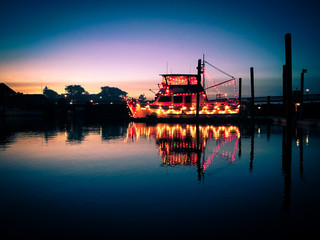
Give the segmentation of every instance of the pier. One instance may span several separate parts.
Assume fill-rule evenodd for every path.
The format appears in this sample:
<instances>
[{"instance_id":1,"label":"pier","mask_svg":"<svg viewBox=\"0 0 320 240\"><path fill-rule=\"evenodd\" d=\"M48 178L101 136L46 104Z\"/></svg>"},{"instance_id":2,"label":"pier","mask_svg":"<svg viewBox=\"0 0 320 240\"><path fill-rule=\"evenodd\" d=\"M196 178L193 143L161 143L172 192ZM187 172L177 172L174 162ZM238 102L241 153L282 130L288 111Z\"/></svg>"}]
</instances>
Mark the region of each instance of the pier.
<instances>
[{"instance_id":1,"label":"pier","mask_svg":"<svg viewBox=\"0 0 320 240\"><path fill-rule=\"evenodd\" d=\"M277 103L283 103L284 99L284 97L282 96L260 96L258 97L254 97L254 102L257 103L266 103L270 102ZM303 95L303 101L306 102L320 102L320 94L305 94L307 95ZM293 101L295 102L299 102L300 100L300 96L294 95L293 97ZM242 97L242 101L248 101L248 103L251 99L251 97ZM230 98L233 99L235 98Z\"/></svg>"}]
</instances>

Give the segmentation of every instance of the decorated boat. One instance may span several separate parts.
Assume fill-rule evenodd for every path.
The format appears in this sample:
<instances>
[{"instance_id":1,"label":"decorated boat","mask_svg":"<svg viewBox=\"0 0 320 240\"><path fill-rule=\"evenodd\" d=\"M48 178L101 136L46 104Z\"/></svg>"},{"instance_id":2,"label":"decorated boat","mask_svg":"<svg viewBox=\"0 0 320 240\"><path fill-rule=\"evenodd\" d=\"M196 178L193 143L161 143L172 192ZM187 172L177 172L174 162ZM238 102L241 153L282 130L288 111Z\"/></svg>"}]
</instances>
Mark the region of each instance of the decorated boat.
<instances>
[{"instance_id":1,"label":"decorated boat","mask_svg":"<svg viewBox=\"0 0 320 240\"><path fill-rule=\"evenodd\" d=\"M136 99L131 99L127 101L130 112L132 118L193 118L197 117L201 118L220 117L229 117L237 115L239 112L240 107L238 99L231 99L221 96L213 100L209 100L205 90L223 84L225 84L231 81L236 81L233 77L229 80L218 83L204 89L204 64L201 64L201 59L198 62L198 74L160 74L162 81L159 85L159 89L153 102L140 101ZM203 79L203 84L200 83Z\"/></svg>"}]
</instances>

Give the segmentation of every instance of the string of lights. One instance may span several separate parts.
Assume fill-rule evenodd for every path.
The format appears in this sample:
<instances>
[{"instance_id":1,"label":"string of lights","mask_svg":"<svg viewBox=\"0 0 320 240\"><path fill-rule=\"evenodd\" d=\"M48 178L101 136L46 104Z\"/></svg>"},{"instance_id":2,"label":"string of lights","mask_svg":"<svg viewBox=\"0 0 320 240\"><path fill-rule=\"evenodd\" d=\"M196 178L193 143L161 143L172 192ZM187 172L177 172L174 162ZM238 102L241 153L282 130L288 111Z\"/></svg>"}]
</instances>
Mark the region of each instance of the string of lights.
<instances>
[{"instance_id":1,"label":"string of lights","mask_svg":"<svg viewBox=\"0 0 320 240\"><path fill-rule=\"evenodd\" d=\"M236 99L238 99L238 95L236 83L235 78L231 75L225 72L209 63L210 62L205 61L205 63L206 63L215 69L224 74L232 78L232 83L234 87L234 94ZM204 75L206 79L208 79L213 85L217 84L215 82L207 72L208 71L204 71ZM219 94L222 96L226 96L228 95L222 93L217 86L214 87L218 93ZM231 83L225 83L227 84L222 84L222 86L231 86ZM229 100L229 98L227 97L226 98ZM207 88L208 90L208 87Z\"/></svg>"},{"instance_id":2,"label":"string of lights","mask_svg":"<svg viewBox=\"0 0 320 240\"><path fill-rule=\"evenodd\" d=\"M218 93L219 94L221 95L219 96L224 96L229 102L229 98L226 96L228 95L220 91L221 90L217 87L219 86L214 86L214 88ZM213 85L217 84L215 82L207 72L206 71L206 76L205 74L206 79L212 83L212 85ZM230 85L230 83L226 83L226 84L222 84L222 86L226 86L230 86ZM229 85L226 85L228 84L229 84Z\"/></svg>"}]
</instances>

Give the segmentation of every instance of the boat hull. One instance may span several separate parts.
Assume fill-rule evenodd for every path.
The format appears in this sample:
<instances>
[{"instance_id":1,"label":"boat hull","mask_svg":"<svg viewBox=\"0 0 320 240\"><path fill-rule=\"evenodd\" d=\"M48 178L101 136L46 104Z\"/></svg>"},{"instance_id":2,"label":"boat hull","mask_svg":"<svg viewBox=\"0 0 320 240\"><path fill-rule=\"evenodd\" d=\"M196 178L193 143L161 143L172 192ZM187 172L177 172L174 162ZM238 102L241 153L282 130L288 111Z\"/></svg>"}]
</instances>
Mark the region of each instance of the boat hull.
<instances>
[{"instance_id":1,"label":"boat hull","mask_svg":"<svg viewBox=\"0 0 320 240\"><path fill-rule=\"evenodd\" d=\"M164 108L164 106L149 105L143 106L139 104L128 103L128 107L129 107L132 118L139 119L192 119L196 118L196 111L194 107L188 108L182 108L178 109L174 107L170 108ZM218 109L211 108L213 109L207 109L206 107L202 107L199 111L199 118L205 119L214 118L233 118L238 116L239 111L238 107L224 109L222 110Z\"/></svg>"}]
</instances>

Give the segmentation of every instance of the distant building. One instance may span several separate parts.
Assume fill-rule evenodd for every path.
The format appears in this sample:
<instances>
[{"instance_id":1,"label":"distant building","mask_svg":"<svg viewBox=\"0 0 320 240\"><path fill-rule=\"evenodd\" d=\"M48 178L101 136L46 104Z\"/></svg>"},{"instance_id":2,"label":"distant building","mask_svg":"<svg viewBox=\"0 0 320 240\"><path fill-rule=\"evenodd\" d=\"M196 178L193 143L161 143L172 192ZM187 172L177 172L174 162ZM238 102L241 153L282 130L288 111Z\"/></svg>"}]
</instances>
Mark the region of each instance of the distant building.
<instances>
[{"instance_id":1,"label":"distant building","mask_svg":"<svg viewBox=\"0 0 320 240\"><path fill-rule=\"evenodd\" d=\"M5 84L4 83L0 83L0 95L1 99L3 97L7 97L12 96L16 94L17 93Z\"/></svg>"},{"instance_id":2,"label":"distant building","mask_svg":"<svg viewBox=\"0 0 320 240\"><path fill-rule=\"evenodd\" d=\"M11 116L24 116L39 115L37 116L43 115L44 111L47 110L49 104L47 99L44 95L40 94L21 94L17 93L5 84L0 82L0 115Z\"/></svg>"}]
</instances>

